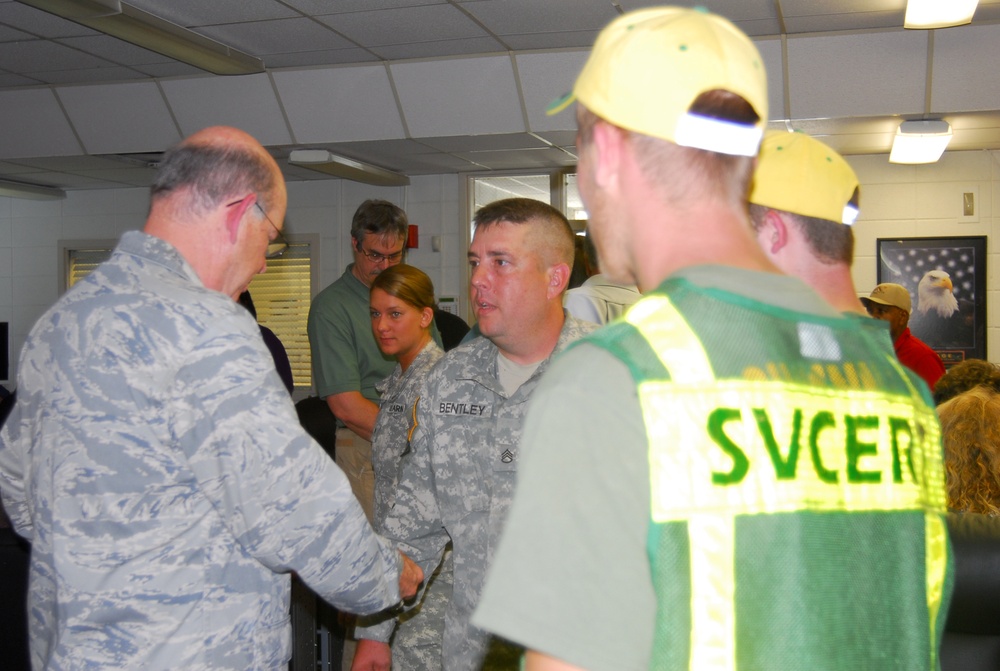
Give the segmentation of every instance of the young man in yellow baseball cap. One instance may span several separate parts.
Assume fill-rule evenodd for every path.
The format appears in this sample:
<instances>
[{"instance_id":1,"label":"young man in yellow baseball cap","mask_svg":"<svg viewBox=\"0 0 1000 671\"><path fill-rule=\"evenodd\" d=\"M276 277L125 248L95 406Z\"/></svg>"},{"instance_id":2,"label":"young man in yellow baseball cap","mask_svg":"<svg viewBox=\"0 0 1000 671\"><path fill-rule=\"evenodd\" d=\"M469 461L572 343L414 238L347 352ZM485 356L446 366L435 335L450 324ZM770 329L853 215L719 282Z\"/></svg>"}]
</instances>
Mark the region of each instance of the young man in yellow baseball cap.
<instances>
[{"instance_id":1,"label":"young man in yellow baseball cap","mask_svg":"<svg viewBox=\"0 0 1000 671\"><path fill-rule=\"evenodd\" d=\"M578 120L579 184L605 273L618 281L635 281L644 294L624 318L580 341L551 366L532 399L521 444L523 457L515 499L474 623L527 647L527 669L698 669L934 669L951 581L939 430L930 397L869 332L831 307L800 280L783 275L755 241L747 211L748 188L767 113L766 74L754 43L727 20L702 10L660 6L622 15L602 32L573 90Z\"/></svg>"}]
</instances>

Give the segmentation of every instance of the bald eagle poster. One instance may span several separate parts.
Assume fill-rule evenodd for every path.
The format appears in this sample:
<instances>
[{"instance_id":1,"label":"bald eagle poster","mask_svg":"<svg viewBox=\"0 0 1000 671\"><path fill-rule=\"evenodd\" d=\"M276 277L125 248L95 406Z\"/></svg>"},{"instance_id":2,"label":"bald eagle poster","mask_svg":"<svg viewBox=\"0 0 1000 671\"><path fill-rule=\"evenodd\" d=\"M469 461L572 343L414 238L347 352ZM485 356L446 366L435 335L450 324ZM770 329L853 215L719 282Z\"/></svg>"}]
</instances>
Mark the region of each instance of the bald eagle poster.
<instances>
[{"instance_id":1,"label":"bald eagle poster","mask_svg":"<svg viewBox=\"0 0 1000 671\"><path fill-rule=\"evenodd\" d=\"M986 237L982 236L892 239L877 239L878 283L892 282L902 285L909 291L912 304L909 325L912 334L937 351L948 366L969 358L986 359Z\"/></svg>"}]
</instances>

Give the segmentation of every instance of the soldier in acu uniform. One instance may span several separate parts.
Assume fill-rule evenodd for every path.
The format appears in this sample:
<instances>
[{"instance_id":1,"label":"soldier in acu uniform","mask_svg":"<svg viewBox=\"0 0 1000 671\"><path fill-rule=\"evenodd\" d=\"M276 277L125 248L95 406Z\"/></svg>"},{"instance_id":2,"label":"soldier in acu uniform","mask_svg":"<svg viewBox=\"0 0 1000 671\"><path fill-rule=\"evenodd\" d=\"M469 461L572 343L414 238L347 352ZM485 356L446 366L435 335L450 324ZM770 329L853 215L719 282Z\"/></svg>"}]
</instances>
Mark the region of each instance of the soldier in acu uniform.
<instances>
[{"instance_id":1,"label":"soldier in acu uniform","mask_svg":"<svg viewBox=\"0 0 1000 671\"><path fill-rule=\"evenodd\" d=\"M404 456L395 504L384 523L385 534L430 574L439 562L449 540L453 545L454 591L446 613L441 666L446 671L517 668L521 649L500 642L469 623L512 498L514 480L520 459L519 441L527 402L553 357L596 326L564 315L562 297L568 281L574 250L572 231L562 214L544 203L528 199L507 199L485 206L475 215L475 233L469 252L473 309L482 335L446 354L430 373L420 391L409 453ZM386 645L395 624L391 619L356 633L360 640L353 670L375 670L388 658Z\"/></svg>"}]
</instances>

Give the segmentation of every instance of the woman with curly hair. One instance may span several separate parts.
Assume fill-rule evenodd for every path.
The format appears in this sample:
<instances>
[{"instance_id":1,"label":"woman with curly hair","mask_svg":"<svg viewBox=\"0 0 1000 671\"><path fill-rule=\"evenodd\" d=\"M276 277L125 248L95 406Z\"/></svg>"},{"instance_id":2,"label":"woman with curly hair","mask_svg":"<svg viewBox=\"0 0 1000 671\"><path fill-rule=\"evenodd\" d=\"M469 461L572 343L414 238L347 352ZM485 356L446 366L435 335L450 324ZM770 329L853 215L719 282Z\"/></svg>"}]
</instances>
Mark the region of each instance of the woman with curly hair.
<instances>
[{"instance_id":1,"label":"woman with curly hair","mask_svg":"<svg viewBox=\"0 0 1000 671\"><path fill-rule=\"evenodd\" d=\"M945 453L948 505L952 511L980 513L992 516L1000 515L1000 395L992 388L980 385L951 399L938 407Z\"/></svg>"}]
</instances>

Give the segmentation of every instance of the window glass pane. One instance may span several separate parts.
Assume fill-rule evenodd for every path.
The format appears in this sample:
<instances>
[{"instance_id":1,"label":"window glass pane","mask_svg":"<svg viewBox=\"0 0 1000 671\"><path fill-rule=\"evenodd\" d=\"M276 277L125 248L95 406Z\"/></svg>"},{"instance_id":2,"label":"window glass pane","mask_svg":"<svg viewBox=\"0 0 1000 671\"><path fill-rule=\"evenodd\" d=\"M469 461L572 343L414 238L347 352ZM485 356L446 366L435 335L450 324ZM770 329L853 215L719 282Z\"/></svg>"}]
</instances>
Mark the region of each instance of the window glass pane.
<instances>
[{"instance_id":1,"label":"window glass pane","mask_svg":"<svg viewBox=\"0 0 1000 671\"><path fill-rule=\"evenodd\" d=\"M293 373L295 388L311 388L311 358L307 332L307 322L311 299L311 247L309 243L290 242L288 250L280 257L267 260L267 271L253 279L249 288L258 316L259 322L274 331L286 349Z\"/></svg>"},{"instance_id":2,"label":"window glass pane","mask_svg":"<svg viewBox=\"0 0 1000 671\"><path fill-rule=\"evenodd\" d=\"M475 178L474 211L487 204L504 198L521 197L531 198L551 204L550 179L547 174L537 175L493 177L483 177Z\"/></svg>"},{"instance_id":3,"label":"window glass pane","mask_svg":"<svg viewBox=\"0 0 1000 671\"><path fill-rule=\"evenodd\" d=\"M289 249L280 257L268 260L266 273L255 276L249 287L259 322L274 331L284 346L289 357L296 389L308 389L312 386L311 375L311 356L307 334L307 321L311 298L311 245L307 242L301 242L290 239ZM67 273L68 283L70 287L88 274L111 255L112 248L84 248L68 249L69 267Z\"/></svg>"},{"instance_id":4,"label":"window glass pane","mask_svg":"<svg viewBox=\"0 0 1000 671\"><path fill-rule=\"evenodd\" d=\"M587 220L588 216L578 190L577 181L577 175L575 173L565 175L564 185L565 201L564 213L570 221L578 220Z\"/></svg>"}]
</instances>

